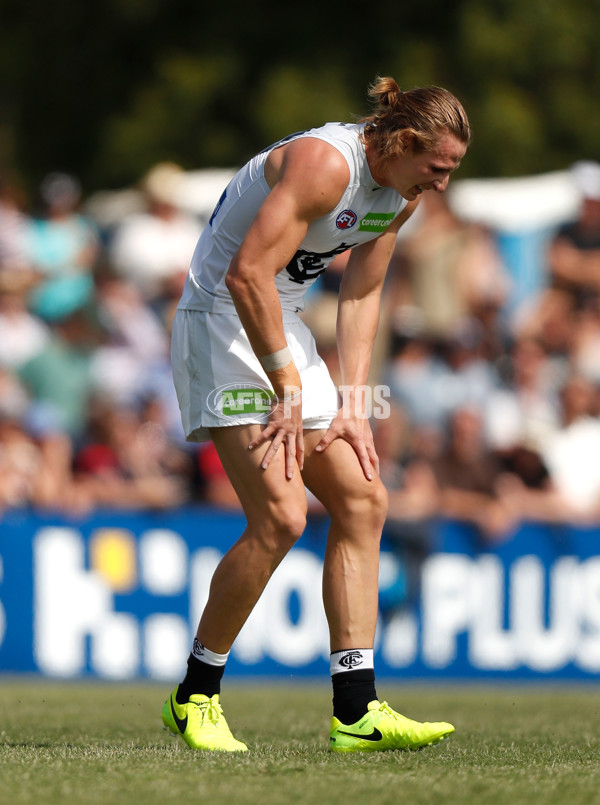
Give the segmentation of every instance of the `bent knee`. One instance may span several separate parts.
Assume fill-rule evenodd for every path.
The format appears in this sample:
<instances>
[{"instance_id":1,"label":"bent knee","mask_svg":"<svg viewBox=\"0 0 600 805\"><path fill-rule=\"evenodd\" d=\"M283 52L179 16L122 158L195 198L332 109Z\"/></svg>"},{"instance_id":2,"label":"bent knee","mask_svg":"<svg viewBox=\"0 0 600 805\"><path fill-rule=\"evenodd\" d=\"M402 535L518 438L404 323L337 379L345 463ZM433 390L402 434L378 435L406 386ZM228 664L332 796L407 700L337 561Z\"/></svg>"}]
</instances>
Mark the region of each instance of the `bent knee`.
<instances>
[{"instance_id":1,"label":"bent knee","mask_svg":"<svg viewBox=\"0 0 600 805\"><path fill-rule=\"evenodd\" d=\"M270 515L275 531L292 544L296 542L302 535L306 527L307 517L307 508L306 501L299 503L291 503L284 501L271 509Z\"/></svg>"},{"instance_id":2,"label":"bent knee","mask_svg":"<svg viewBox=\"0 0 600 805\"><path fill-rule=\"evenodd\" d=\"M383 527L388 511L388 493L380 479L376 477L372 481L363 483L356 488L347 491L335 499L332 506L331 515L339 517L343 519L354 518L368 519L374 527Z\"/></svg>"},{"instance_id":3,"label":"bent knee","mask_svg":"<svg viewBox=\"0 0 600 805\"><path fill-rule=\"evenodd\" d=\"M275 552L287 552L302 535L306 527L307 509L306 499L299 500L287 499L274 501L267 501L264 506L259 507L254 513L252 518L254 527L262 536L263 541L271 546Z\"/></svg>"}]
</instances>

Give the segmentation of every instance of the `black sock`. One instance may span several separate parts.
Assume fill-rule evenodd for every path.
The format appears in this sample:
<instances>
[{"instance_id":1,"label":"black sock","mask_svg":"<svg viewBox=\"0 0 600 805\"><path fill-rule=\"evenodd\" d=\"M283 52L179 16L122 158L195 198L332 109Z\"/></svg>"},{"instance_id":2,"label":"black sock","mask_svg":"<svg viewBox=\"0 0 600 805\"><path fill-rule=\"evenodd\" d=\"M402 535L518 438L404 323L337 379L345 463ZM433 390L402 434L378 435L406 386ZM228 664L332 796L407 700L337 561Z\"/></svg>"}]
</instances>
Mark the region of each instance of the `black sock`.
<instances>
[{"instance_id":1,"label":"black sock","mask_svg":"<svg viewBox=\"0 0 600 805\"><path fill-rule=\"evenodd\" d=\"M333 715L345 725L353 724L361 718L367 711L369 702L377 699L375 687L375 674L373 669L364 669L332 674L333 694Z\"/></svg>"},{"instance_id":2,"label":"black sock","mask_svg":"<svg viewBox=\"0 0 600 805\"><path fill-rule=\"evenodd\" d=\"M207 664L198 659L191 653L187 662L187 672L183 681L179 686L176 696L176 700L180 704L186 703L191 695L196 694L203 694L210 697L220 692L220 683L225 669L225 665L219 666Z\"/></svg>"}]
</instances>

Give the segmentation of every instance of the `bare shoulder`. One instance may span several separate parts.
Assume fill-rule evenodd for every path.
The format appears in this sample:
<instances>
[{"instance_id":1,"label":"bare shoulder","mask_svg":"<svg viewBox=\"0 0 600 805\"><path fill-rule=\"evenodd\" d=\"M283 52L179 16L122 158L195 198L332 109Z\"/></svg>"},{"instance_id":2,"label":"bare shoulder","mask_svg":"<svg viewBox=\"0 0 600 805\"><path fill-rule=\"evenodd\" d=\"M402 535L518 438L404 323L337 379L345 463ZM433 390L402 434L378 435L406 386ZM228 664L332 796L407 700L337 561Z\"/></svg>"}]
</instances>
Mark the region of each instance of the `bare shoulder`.
<instances>
[{"instance_id":1,"label":"bare shoulder","mask_svg":"<svg viewBox=\"0 0 600 805\"><path fill-rule=\"evenodd\" d=\"M302 204L307 204L322 210L321 215L335 207L347 186L350 178L350 171L345 158L335 147L320 139L312 137L304 137L281 146L270 154L265 165L265 177L272 188L279 187L293 193Z\"/></svg>"}]
</instances>

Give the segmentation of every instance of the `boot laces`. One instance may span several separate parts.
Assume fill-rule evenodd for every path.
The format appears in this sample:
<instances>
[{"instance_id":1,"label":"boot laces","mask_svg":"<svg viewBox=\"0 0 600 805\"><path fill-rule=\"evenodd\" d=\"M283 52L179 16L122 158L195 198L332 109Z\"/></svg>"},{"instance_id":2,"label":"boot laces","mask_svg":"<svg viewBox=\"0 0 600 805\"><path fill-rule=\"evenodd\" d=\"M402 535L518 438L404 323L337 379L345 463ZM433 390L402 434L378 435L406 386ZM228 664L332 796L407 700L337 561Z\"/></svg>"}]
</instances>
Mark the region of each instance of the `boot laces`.
<instances>
[{"instance_id":1,"label":"boot laces","mask_svg":"<svg viewBox=\"0 0 600 805\"><path fill-rule=\"evenodd\" d=\"M378 710L378 711L396 720L400 720L402 718L399 713L392 709L386 701L382 701Z\"/></svg>"},{"instance_id":2,"label":"boot laces","mask_svg":"<svg viewBox=\"0 0 600 805\"><path fill-rule=\"evenodd\" d=\"M222 709L220 704L210 699L208 701L196 703L196 705L199 709L201 713L202 723L209 722L217 726L222 715Z\"/></svg>"}]
</instances>

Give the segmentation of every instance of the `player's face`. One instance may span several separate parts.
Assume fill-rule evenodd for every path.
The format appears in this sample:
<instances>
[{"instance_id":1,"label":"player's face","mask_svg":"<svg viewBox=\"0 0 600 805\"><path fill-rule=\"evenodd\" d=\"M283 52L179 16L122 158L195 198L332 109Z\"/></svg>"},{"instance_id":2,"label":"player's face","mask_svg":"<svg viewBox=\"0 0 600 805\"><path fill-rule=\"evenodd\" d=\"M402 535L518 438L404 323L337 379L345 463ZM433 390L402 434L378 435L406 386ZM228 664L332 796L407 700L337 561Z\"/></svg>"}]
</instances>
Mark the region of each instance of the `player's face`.
<instances>
[{"instance_id":1,"label":"player's face","mask_svg":"<svg viewBox=\"0 0 600 805\"><path fill-rule=\"evenodd\" d=\"M448 184L451 173L457 169L466 151L466 146L450 134L443 134L432 151L416 152L411 149L406 153L388 161L385 166L385 185L393 188L401 195L408 200L415 200L424 190L433 190L437 192L444 192Z\"/></svg>"}]
</instances>

